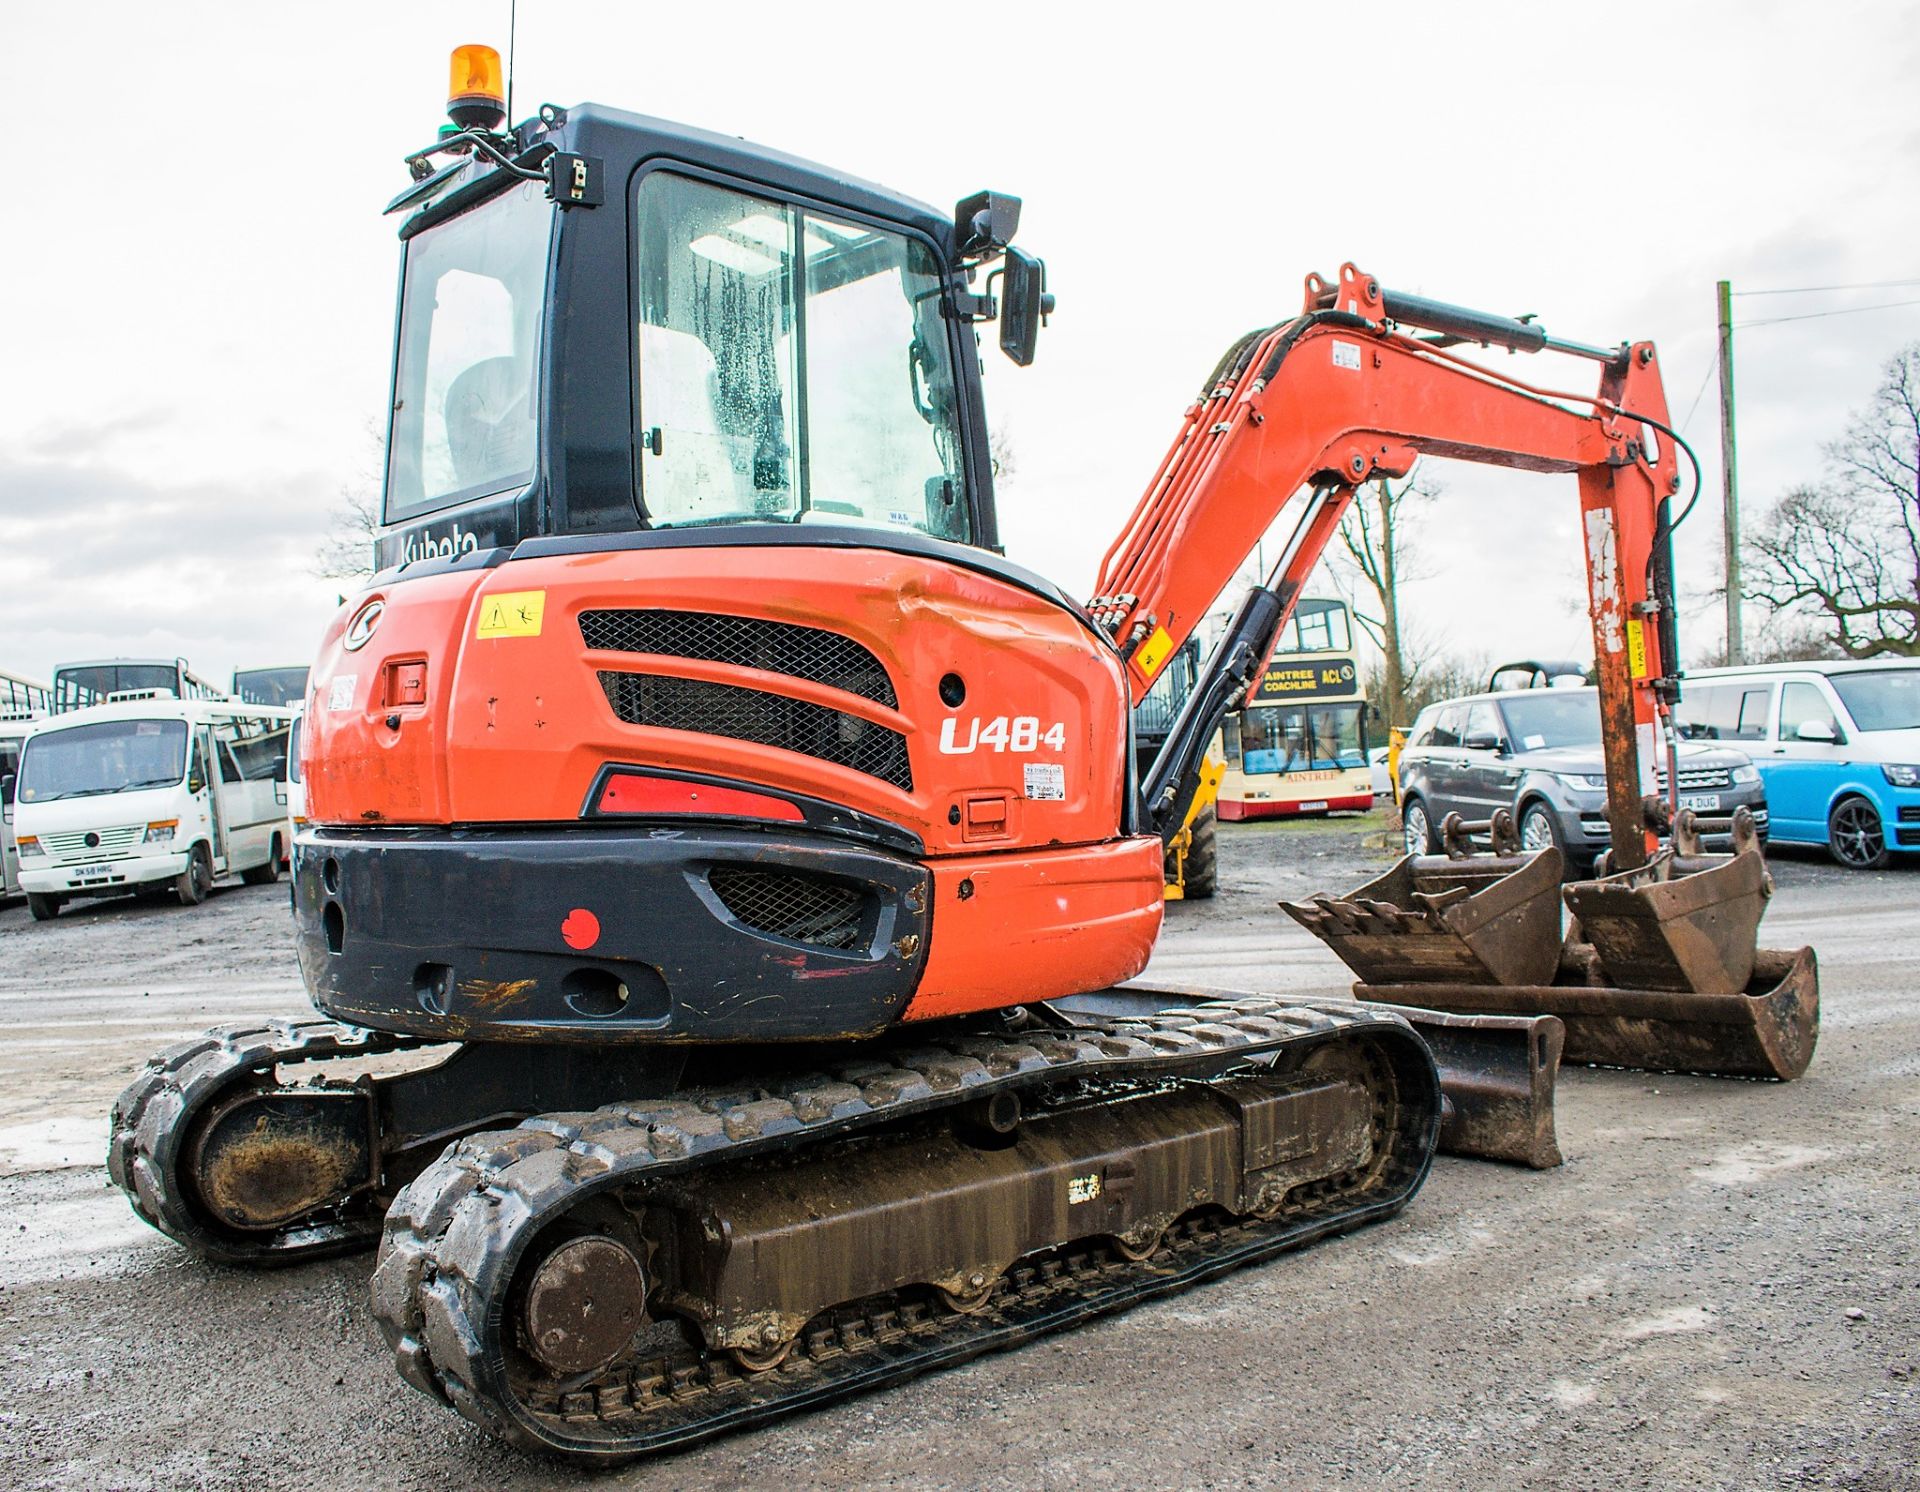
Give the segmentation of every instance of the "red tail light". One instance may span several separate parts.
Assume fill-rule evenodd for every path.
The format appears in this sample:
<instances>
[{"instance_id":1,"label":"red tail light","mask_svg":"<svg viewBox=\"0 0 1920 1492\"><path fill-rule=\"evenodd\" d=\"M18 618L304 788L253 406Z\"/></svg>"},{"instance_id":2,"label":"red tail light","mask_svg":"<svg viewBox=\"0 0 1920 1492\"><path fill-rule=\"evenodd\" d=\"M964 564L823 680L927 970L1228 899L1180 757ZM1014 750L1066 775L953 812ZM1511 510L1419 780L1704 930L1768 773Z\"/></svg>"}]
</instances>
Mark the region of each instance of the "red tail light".
<instances>
[{"instance_id":1,"label":"red tail light","mask_svg":"<svg viewBox=\"0 0 1920 1492\"><path fill-rule=\"evenodd\" d=\"M599 814L668 815L677 814L740 817L804 823L802 809L787 799L730 787L633 773L612 773L606 780L595 807Z\"/></svg>"}]
</instances>

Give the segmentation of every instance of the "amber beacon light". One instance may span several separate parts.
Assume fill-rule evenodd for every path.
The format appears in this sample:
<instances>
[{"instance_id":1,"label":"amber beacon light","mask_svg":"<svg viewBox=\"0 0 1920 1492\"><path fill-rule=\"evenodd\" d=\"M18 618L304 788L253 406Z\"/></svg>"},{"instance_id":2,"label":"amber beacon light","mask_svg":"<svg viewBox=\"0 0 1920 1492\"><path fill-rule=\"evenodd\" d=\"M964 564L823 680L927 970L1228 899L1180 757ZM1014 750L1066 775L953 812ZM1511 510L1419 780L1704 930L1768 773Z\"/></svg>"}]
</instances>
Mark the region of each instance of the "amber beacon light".
<instances>
[{"instance_id":1,"label":"amber beacon light","mask_svg":"<svg viewBox=\"0 0 1920 1492\"><path fill-rule=\"evenodd\" d=\"M490 45L470 44L456 47L451 54L449 92L447 113L460 128L490 130L497 127L505 117L505 94L500 53Z\"/></svg>"}]
</instances>

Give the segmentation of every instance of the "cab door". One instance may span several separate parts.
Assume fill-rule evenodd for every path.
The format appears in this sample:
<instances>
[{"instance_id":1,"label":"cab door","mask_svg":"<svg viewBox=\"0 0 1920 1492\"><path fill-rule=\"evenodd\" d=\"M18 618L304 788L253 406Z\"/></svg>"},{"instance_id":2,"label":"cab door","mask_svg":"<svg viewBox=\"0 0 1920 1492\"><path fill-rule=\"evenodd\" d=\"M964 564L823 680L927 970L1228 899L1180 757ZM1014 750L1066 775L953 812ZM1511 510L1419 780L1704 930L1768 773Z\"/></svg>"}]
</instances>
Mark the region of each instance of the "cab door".
<instances>
[{"instance_id":1,"label":"cab door","mask_svg":"<svg viewBox=\"0 0 1920 1492\"><path fill-rule=\"evenodd\" d=\"M14 787L19 757L18 746L13 740L0 741L0 895L12 895L18 892L18 875L17 852L13 827L14 807Z\"/></svg>"},{"instance_id":2,"label":"cab door","mask_svg":"<svg viewBox=\"0 0 1920 1492\"><path fill-rule=\"evenodd\" d=\"M1849 757L1849 746L1836 710L1820 684L1809 681L1788 681L1783 684L1769 748L1762 758L1772 837L1819 843L1827 838L1827 806Z\"/></svg>"},{"instance_id":3,"label":"cab door","mask_svg":"<svg viewBox=\"0 0 1920 1492\"><path fill-rule=\"evenodd\" d=\"M1496 807L1511 807L1516 774L1511 767L1511 753L1499 712L1492 701L1476 701L1467 708L1455 792L1463 818L1475 822L1489 819Z\"/></svg>"},{"instance_id":4,"label":"cab door","mask_svg":"<svg viewBox=\"0 0 1920 1492\"><path fill-rule=\"evenodd\" d=\"M210 845L216 873L225 873L229 852L228 835L218 779L215 747L207 727L201 726L194 730L192 764L189 771L188 784L195 822L194 827Z\"/></svg>"}]
</instances>

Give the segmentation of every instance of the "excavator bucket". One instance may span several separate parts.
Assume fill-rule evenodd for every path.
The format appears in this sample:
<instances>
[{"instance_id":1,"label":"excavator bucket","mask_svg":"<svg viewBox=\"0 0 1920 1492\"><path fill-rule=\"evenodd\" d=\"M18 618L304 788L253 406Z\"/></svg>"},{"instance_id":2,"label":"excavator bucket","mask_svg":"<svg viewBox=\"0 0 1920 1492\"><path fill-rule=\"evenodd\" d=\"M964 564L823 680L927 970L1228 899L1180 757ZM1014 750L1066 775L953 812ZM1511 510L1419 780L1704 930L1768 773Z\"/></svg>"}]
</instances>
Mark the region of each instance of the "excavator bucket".
<instances>
[{"instance_id":1,"label":"excavator bucket","mask_svg":"<svg viewBox=\"0 0 1920 1492\"><path fill-rule=\"evenodd\" d=\"M1744 993L1753 973L1758 926L1772 888L1750 813L1741 807L1732 822L1733 854L1726 856L1703 855L1695 816L1683 810L1675 822L1672 845L1643 868L1567 886L1565 903L1578 922L1582 941L1591 943L1608 982L1621 988L1727 995Z\"/></svg>"},{"instance_id":2,"label":"excavator bucket","mask_svg":"<svg viewBox=\"0 0 1920 1492\"><path fill-rule=\"evenodd\" d=\"M1552 1016L1528 1014L1457 1014L1411 1005L1381 1007L1406 1020L1424 1040L1435 1061L1442 1087L1442 1118L1439 1148L1447 1153L1547 1169L1562 1164L1555 1128L1554 1101L1565 1034L1561 1021ZM1051 1001L1046 1008L1071 1024L1078 1018L1157 1015L1211 1001L1235 999L1233 991L1132 981L1106 990Z\"/></svg>"},{"instance_id":3,"label":"excavator bucket","mask_svg":"<svg viewBox=\"0 0 1920 1492\"><path fill-rule=\"evenodd\" d=\"M1565 1062L1709 1075L1792 1080L1806 1071L1816 1046L1819 1023L1817 962L1811 947L1790 951L1761 950L1753 957L1751 981L1737 994L1709 994L1611 987L1602 981L1599 962L1591 946L1574 944L1566 950L1559 983L1545 986L1498 987L1466 984L1355 985L1355 997L1372 1003L1417 1004L1436 1010L1477 1016L1551 1012L1565 1027Z\"/></svg>"},{"instance_id":4,"label":"excavator bucket","mask_svg":"<svg viewBox=\"0 0 1920 1492\"><path fill-rule=\"evenodd\" d=\"M1366 1002L1468 1017L1553 1017L1565 1027L1564 1061L1652 1070L1782 1079L1798 1078L1811 1060L1818 1033L1818 971L1811 949L1777 953L1756 948L1757 928L1772 888L1750 816L1741 808L1732 819L1733 854L1709 857L1701 851L1698 822L1686 811L1676 819L1672 846L1641 870L1568 885L1564 897L1573 917L1565 943L1542 963L1526 936L1558 938L1557 896L1523 899L1543 865L1550 867L1549 893L1557 889L1558 856L1549 850L1530 862L1515 858L1500 814L1485 826L1463 825L1451 814L1445 831L1450 852L1471 833L1489 832L1492 853L1468 859L1409 858L1379 880L1343 898L1316 897L1284 909L1325 941L1358 975L1354 996ZM1441 1066L1446 1097L1459 1108L1463 1082L1447 1088L1444 1046L1459 1035L1422 1026ZM1420 877L1450 874L1456 879L1455 899L1431 893ZM1470 926L1464 914L1498 898L1499 913ZM1458 887L1483 886L1461 899Z\"/></svg>"},{"instance_id":5,"label":"excavator bucket","mask_svg":"<svg viewBox=\"0 0 1920 1492\"><path fill-rule=\"evenodd\" d=\"M1366 984L1421 984L1506 985L1551 983L1561 944L1559 892L1564 862L1557 847L1522 855L1509 810L1500 809L1486 823L1470 824L1449 813L1442 827L1444 855L1406 856L1384 875L1339 898L1320 894L1303 903L1281 903L1288 915L1321 938ZM1474 855L1470 835L1488 835L1491 853Z\"/></svg>"}]
</instances>

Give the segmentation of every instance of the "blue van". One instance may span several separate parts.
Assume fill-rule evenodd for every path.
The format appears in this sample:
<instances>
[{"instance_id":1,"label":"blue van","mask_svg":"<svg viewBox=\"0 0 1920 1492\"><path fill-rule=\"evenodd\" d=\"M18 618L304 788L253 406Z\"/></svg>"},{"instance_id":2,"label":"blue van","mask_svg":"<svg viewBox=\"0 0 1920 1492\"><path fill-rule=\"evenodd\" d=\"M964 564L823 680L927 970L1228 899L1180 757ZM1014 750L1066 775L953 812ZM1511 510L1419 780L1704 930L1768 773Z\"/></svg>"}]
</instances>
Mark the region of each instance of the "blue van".
<instances>
[{"instance_id":1,"label":"blue van","mask_svg":"<svg viewBox=\"0 0 1920 1492\"><path fill-rule=\"evenodd\" d=\"M1760 768L1769 805L1771 841L1826 846L1835 861L1852 868L1869 869L1885 865L1894 853L1920 853L1920 658L1764 665L1689 671L1675 717L1683 737L1737 742Z\"/></svg>"}]
</instances>

